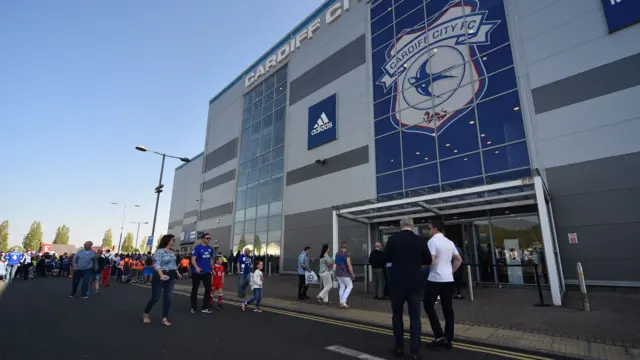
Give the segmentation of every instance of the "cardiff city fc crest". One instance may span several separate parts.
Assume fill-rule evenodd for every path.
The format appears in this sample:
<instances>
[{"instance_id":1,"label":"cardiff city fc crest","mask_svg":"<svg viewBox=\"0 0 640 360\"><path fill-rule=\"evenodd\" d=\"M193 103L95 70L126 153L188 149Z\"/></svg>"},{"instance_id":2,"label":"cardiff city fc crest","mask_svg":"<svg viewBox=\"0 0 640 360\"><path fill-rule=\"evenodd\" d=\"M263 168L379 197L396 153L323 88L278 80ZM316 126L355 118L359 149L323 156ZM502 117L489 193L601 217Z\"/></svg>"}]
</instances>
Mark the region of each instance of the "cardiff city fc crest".
<instances>
[{"instance_id":1,"label":"cardiff city fc crest","mask_svg":"<svg viewBox=\"0 0 640 360\"><path fill-rule=\"evenodd\" d=\"M391 119L395 126L404 130L434 135L437 130L441 132L447 127L470 110L474 95L478 100L482 97L487 86L487 81L484 67L476 49L476 45L486 45L490 43L490 33L501 21L486 21L487 11L478 11L479 4L477 0L465 0L463 4L459 0L449 2L443 9L428 18L426 28L423 22L416 28L403 30L386 52L386 62L383 66L384 75L378 82L386 92L394 89L391 104Z\"/></svg>"}]
</instances>

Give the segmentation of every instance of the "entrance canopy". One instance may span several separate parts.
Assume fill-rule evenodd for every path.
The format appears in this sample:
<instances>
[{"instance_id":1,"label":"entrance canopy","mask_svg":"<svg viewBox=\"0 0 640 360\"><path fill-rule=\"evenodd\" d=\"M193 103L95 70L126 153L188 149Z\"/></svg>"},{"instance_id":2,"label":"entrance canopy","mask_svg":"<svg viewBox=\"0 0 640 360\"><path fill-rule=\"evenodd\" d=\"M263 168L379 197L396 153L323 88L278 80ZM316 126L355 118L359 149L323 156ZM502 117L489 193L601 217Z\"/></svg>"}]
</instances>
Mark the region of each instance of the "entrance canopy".
<instances>
[{"instance_id":1,"label":"entrance canopy","mask_svg":"<svg viewBox=\"0 0 640 360\"><path fill-rule=\"evenodd\" d=\"M549 194L544 185L541 177L537 176L522 179L438 193L426 194L408 198L392 199L379 199L342 205L333 207L333 248L337 249L339 245L339 217L367 224L369 251L372 244L371 232L377 230L377 226L386 222L397 221L407 216L414 218L437 216L444 216L482 211L517 207L536 204L538 212L545 251L545 258L553 301L554 305L561 305L564 292L564 282L557 243Z\"/></svg>"},{"instance_id":2,"label":"entrance canopy","mask_svg":"<svg viewBox=\"0 0 640 360\"><path fill-rule=\"evenodd\" d=\"M427 194L415 197L384 201L373 200L342 205L333 207L337 216L366 224L377 223L399 220L406 216L415 218L420 217L441 216L471 212L536 204L536 194L533 177L523 179L506 182L438 193Z\"/></svg>"}]
</instances>

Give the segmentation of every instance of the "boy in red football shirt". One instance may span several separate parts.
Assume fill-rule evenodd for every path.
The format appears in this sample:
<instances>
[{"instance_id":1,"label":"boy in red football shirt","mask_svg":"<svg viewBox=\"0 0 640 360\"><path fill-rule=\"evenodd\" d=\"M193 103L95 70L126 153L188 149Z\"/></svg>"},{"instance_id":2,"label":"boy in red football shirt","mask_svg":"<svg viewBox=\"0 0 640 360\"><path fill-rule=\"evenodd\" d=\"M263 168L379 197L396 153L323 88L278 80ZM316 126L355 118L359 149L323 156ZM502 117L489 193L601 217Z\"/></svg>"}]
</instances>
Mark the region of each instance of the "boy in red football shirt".
<instances>
[{"instance_id":1,"label":"boy in red football shirt","mask_svg":"<svg viewBox=\"0 0 640 360\"><path fill-rule=\"evenodd\" d=\"M212 289L211 293L210 302L213 306L213 297L216 292L217 294L217 308L221 309L222 307L223 285L224 281L224 273L225 271L222 256L216 258L216 261L213 270L212 285Z\"/></svg>"}]
</instances>

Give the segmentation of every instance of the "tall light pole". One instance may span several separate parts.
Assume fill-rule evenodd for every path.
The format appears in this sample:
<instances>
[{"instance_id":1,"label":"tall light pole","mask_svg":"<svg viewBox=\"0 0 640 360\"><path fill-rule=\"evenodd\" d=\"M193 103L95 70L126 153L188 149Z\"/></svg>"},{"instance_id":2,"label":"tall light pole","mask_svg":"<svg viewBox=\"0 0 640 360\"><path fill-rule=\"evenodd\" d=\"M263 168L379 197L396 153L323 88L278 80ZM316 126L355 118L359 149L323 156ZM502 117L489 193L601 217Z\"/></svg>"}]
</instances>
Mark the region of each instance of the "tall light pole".
<instances>
[{"instance_id":1,"label":"tall light pole","mask_svg":"<svg viewBox=\"0 0 640 360\"><path fill-rule=\"evenodd\" d=\"M133 224L137 224L136 242L135 249L136 247L136 251L138 251L138 241L140 226L142 224L148 224L148 222L146 221L142 222L138 221L139 222L130 222Z\"/></svg>"},{"instance_id":2,"label":"tall light pole","mask_svg":"<svg viewBox=\"0 0 640 360\"><path fill-rule=\"evenodd\" d=\"M178 157L165 154L167 153L162 153L151 150L143 146L135 146L136 150L143 152L151 152L158 155L162 156L162 161L160 174L158 186L155 189L155 193L157 194L154 215L153 219L152 232L151 236L155 239L155 232L157 217L160 195L163 190L163 186L162 181L165 162L166 157L174 158L179 160L185 163L189 163L190 159L185 157Z\"/></svg>"},{"instance_id":3,"label":"tall light pole","mask_svg":"<svg viewBox=\"0 0 640 360\"><path fill-rule=\"evenodd\" d=\"M118 202L111 202L112 205L124 205L123 217L121 225L121 230L119 242L118 247L118 253L120 253L122 241L123 234L123 230L126 214L127 204L122 204ZM140 207L140 205L132 205L135 207Z\"/></svg>"}]
</instances>

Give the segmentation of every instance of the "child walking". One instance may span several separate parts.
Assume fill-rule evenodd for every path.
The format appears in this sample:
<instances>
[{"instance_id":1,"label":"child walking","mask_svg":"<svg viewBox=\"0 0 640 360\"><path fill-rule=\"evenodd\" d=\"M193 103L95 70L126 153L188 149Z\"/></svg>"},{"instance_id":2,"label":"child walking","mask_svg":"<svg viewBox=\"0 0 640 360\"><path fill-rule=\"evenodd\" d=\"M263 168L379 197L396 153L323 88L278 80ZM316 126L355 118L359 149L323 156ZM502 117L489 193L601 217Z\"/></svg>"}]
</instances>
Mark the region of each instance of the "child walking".
<instances>
[{"instance_id":1,"label":"child walking","mask_svg":"<svg viewBox=\"0 0 640 360\"><path fill-rule=\"evenodd\" d=\"M216 260L213 271L211 296L209 300L211 306L213 307L213 299L215 294L217 294L217 309L222 309L223 286L224 280L224 275L225 271L222 257L217 257Z\"/></svg>"},{"instance_id":2,"label":"child walking","mask_svg":"<svg viewBox=\"0 0 640 360\"><path fill-rule=\"evenodd\" d=\"M251 278L251 287L253 292L253 296L249 301L243 302L242 306L242 310L245 311L247 306L255 301L256 305L255 312L262 312L260 305L262 298L262 290L264 278L262 271L263 267L263 261L258 261L256 265L256 269L253 274Z\"/></svg>"}]
</instances>

